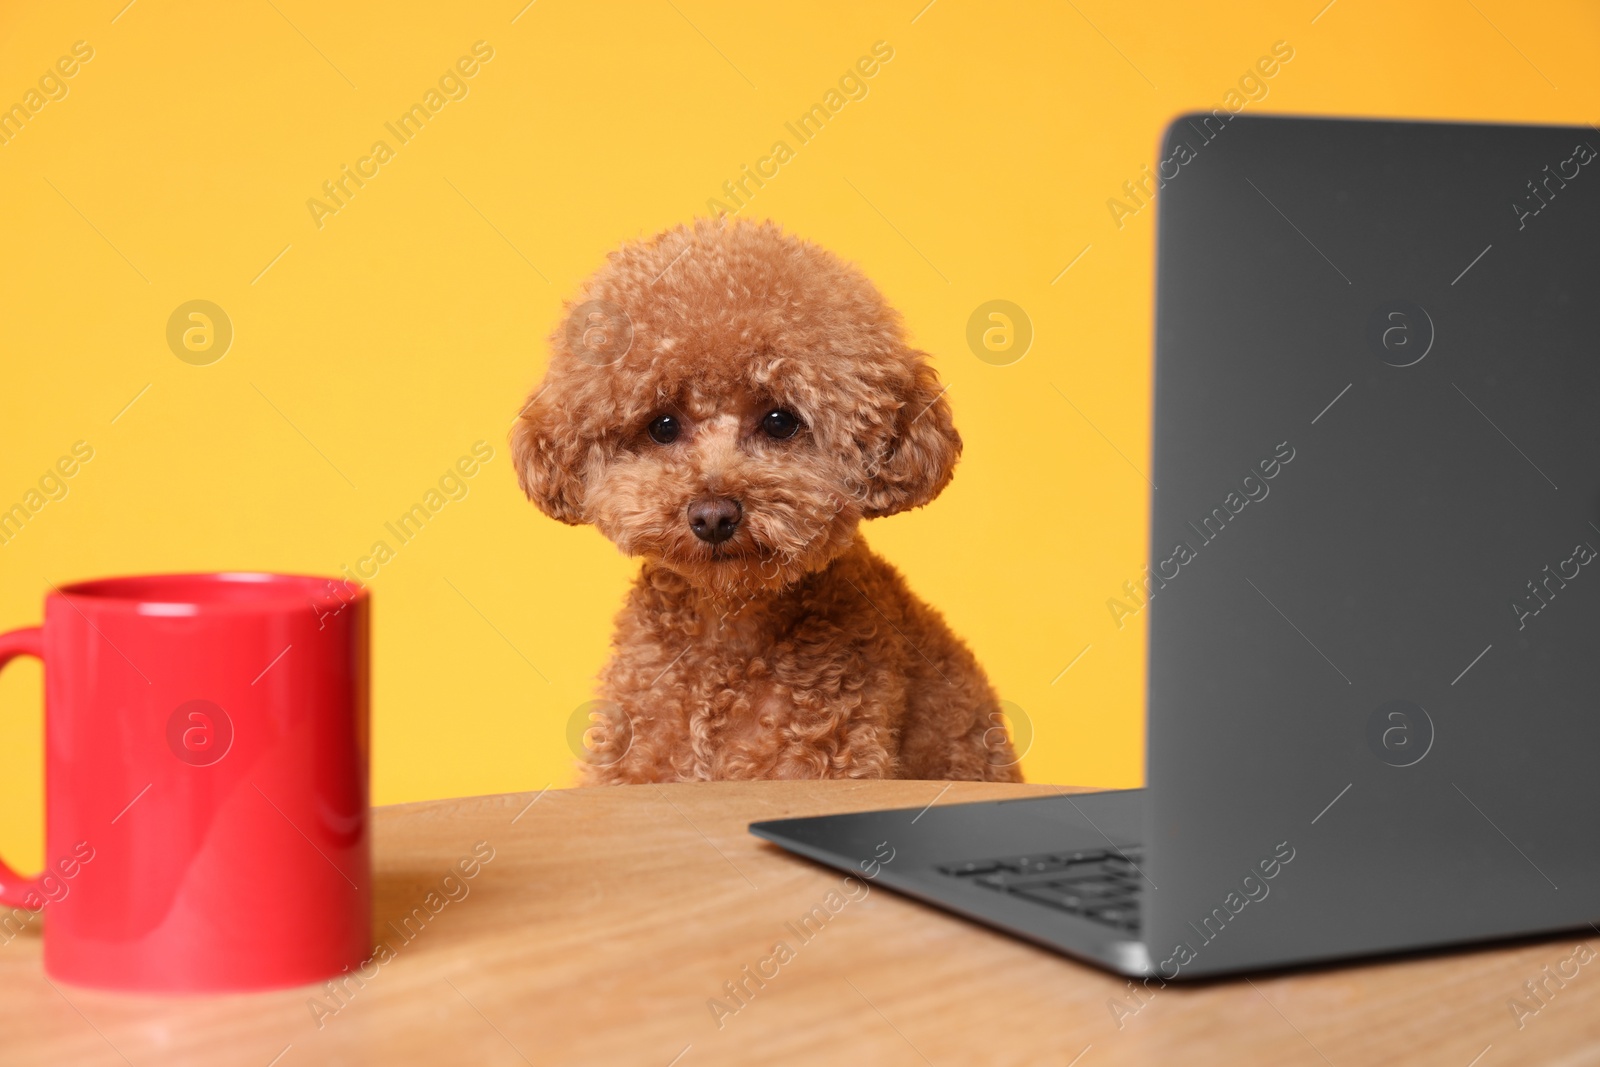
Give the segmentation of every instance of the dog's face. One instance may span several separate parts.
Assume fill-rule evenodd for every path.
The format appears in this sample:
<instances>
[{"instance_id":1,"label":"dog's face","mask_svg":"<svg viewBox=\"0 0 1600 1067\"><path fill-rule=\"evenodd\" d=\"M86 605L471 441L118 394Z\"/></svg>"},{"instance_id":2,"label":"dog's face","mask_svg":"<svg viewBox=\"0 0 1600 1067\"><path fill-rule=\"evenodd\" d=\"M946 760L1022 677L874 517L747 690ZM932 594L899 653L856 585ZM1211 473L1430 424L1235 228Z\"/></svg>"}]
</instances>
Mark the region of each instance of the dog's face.
<instances>
[{"instance_id":1,"label":"dog's face","mask_svg":"<svg viewBox=\"0 0 1600 1067\"><path fill-rule=\"evenodd\" d=\"M567 523L592 523L624 552L660 563L716 598L750 597L781 588L830 562L849 546L860 518L886 515L927 503L947 484L961 444L936 377L923 354L906 347L898 318L864 277L820 248L783 235L773 224L703 222L621 250L590 282L551 341L553 353L545 381L528 401L511 438L522 487L544 512Z\"/></svg>"}]
</instances>

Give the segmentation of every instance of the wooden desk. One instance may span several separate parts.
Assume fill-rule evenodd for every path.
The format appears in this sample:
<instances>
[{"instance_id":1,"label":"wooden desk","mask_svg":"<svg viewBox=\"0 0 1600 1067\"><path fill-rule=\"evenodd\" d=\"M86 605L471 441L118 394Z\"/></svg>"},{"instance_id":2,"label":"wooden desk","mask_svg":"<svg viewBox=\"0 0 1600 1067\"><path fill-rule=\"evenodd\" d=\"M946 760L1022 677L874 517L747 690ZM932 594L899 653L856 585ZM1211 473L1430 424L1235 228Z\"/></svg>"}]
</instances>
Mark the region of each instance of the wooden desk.
<instances>
[{"instance_id":1,"label":"wooden desk","mask_svg":"<svg viewBox=\"0 0 1600 1067\"><path fill-rule=\"evenodd\" d=\"M1127 993L1122 981L881 890L848 902L806 943L788 928L842 885L842 877L761 843L744 829L754 819L1025 795L1044 787L941 783L823 782L613 787L490 797L397 806L376 812L376 924L397 952L340 1006L324 993L319 1029L314 988L219 998L155 999L109 995L45 982L35 933L0 948L0 1063L71 1065L538 1064L700 1067L707 1064L1022 1064L1437 1065L1453 1067L1600 1062L1600 958L1589 963L1519 1028L1507 1001L1573 951L1571 940L1164 990L1118 1028L1107 1002ZM395 928L481 839L495 856L407 942ZM730 1001L723 986L771 955L779 940L795 952L740 1010L716 1020L707 1000Z\"/></svg>"}]
</instances>

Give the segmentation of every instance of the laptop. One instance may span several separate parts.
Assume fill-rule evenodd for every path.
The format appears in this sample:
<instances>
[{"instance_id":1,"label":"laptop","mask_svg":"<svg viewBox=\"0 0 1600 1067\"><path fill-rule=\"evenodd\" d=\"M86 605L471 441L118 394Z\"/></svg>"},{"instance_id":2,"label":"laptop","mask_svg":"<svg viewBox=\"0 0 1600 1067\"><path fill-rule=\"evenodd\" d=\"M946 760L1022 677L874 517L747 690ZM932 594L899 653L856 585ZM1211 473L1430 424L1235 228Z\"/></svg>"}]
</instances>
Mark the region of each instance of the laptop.
<instances>
[{"instance_id":1,"label":"laptop","mask_svg":"<svg viewBox=\"0 0 1600 1067\"><path fill-rule=\"evenodd\" d=\"M1594 927L1600 920L1600 154L1596 129L1230 115L1182 115L1166 130L1160 154L1149 570L1145 788L759 822L750 831L793 852L1123 975L1174 980Z\"/></svg>"}]
</instances>

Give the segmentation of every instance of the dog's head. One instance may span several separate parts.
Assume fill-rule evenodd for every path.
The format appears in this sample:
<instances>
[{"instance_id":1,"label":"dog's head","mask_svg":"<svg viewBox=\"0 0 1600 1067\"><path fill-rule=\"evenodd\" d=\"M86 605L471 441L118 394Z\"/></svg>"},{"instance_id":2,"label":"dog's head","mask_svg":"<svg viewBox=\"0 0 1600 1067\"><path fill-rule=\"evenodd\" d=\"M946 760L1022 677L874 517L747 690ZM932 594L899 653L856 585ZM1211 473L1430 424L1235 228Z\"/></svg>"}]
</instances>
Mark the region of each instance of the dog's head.
<instances>
[{"instance_id":1,"label":"dog's head","mask_svg":"<svg viewBox=\"0 0 1600 1067\"><path fill-rule=\"evenodd\" d=\"M899 318L862 274L817 246L785 235L773 224L706 220L615 251L568 308L567 318L551 337L552 358L543 384L530 396L511 435L514 460L523 489L547 515L571 524L592 523L624 552L657 562L713 595L740 596L779 589L831 561L849 546L859 519L888 515L928 503L946 486L962 446L941 387L924 354L907 346Z\"/></svg>"}]
</instances>

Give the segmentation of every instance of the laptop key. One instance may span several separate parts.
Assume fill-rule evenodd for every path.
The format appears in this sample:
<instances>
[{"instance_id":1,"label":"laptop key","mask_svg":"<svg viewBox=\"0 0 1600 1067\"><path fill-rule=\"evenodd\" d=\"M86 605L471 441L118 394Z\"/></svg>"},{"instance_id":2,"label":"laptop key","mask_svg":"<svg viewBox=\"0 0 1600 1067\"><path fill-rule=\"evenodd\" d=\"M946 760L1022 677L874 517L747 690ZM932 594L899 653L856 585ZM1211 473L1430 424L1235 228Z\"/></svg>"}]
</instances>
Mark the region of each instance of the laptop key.
<instances>
[{"instance_id":1,"label":"laptop key","mask_svg":"<svg viewBox=\"0 0 1600 1067\"><path fill-rule=\"evenodd\" d=\"M1097 848L1070 854L1073 864L1090 864L1101 861L1111 854L1104 849Z\"/></svg>"},{"instance_id":2,"label":"laptop key","mask_svg":"<svg viewBox=\"0 0 1600 1067\"><path fill-rule=\"evenodd\" d=\"M1001 869L999 861L969 861L962 863L948 865L938 868L942 873L957 877L989 874Z\"/></svg>"},{"instance_id":3,"label":"laptop key","mask_svg":"<svg viewBox=\"0 0 1600 1067\"><path fill-rule=\"evenodd\" d=\"M1081 911L1089 902L1081 895L1072 891L1049 885L1040 885L1014 889L1014 895L1076 913Z\"/></svg>"},{"instance_id":4,"label":"laptop key","mask_svg":"<svg viewBox=\"0 0 1600 1067\"><path fill-rule=\"evenodd\" d=\"M1139 889L1135 886L1123 883L1097 882L1075 882L1067 883L1073 891L1086 898L1109 900L1115 898L1119 899L1136 896Z\"/></svg>"}]
</instances>

